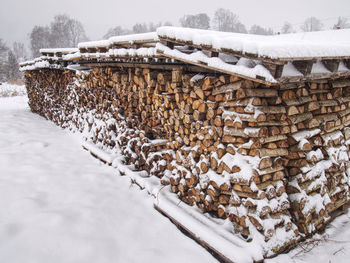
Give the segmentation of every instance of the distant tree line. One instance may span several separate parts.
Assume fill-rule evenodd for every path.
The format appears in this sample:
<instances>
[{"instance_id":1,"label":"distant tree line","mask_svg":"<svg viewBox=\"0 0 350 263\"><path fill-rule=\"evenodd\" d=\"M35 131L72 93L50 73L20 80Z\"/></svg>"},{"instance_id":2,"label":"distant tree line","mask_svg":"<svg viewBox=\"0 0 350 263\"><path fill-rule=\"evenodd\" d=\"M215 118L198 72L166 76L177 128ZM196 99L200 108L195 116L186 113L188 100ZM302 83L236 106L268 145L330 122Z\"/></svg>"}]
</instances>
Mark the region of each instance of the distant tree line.
<instances>
[{"instance_id":1,"label":"distant tree line","mask_svg":"<svg viewBox=\"0 0 350 263\"><path fill-rule=\"evenodd\" d=\"M17 80L23 77L19 69L19 63L24 61L28 58L26 50L24 44L19 42L14 42L12 48L9 48L1 38L0 41L0 82L3 82L11 80Z\"/></svg>"},{"instance_id":2,"label":"distant tree line","mask_svg":"<svg viewBox=\"0 0 350 263\"><path fill-rule=\"evenodd\" d=\"M71 18L67 15L56 15L53 20L50 24L50 26L34 26L29 36L30 40L30 46L31 52L33 57L41 56L39 50L43 48L57 48L76 47L79 42L87 41L88 39L85 33L85 30L81 22Z\"/></svg>"},{"instance_id":3,"label":"distant tree line","mask_svg":"<svg viewBox=\"0 0 350 263\"><path fill-rule=\"evenodd\" d=\"M180 18L179 21L180 26L184 27L202 29L210 29L220 31L228 32L245 33L261 35L271 35L279 33L283 34L296 32L292 24L286 21L280 30L275 31L271 28L266 28L260 25L254 24L249 29L239 20L239 16L228 9L220 8L215 11L213 19L210 18L208 14L204 13L194 14L187 14ZM152 23L147 24L145 23L136 23L131 29L127 29L117 26L109 29L107 33L102 37L107 38L114 36L136 33L142 33L155 31L158 26L169 26L173 25L169 22L162 24L161 22L156 24ZM307 32L323 30L324 27L321 21L315 17L309 17L300 25L300 30ZM343 28L350 28L350 25L345 17L339 17L337 23L332 26L332 29Z\"/></svg>"},{"instance_id":4,"label":"distant tree line","mask_svg":"<svg viewBox=\"0 0 350 263\"><path fill-rule=\"evenodd\" d=\"M88 40L82 23L65 15L56 15L49 26L35 26L30 33L30 49L33 57L41 56L39 50L42 48L76 47L79 42ZM215 11L213 20L206 13L190 14L185 15L179 19L180 26L184 27L202 29L208 29L229 32L245 33L263 35L272 35L278 32L283 34L296 32L291 23L285 22L281 29L276 32L271 28L267 28L256 24L252 25L249 29L239 20L239 16L228 9L220 8ZM117 26L110 28L103 36L104 39L115 36L137 33L143 33L155 31L159 26L172 26L171 22L160 23L135 23L130 29ZM301 30L306 32L322 30L324 28L321 20L314 17L308 17L300 27ZM338 22L331 28L349 28L350 25L345 17L339 17Z\"/></svg>"},{"instance_id":5,"label":"distant tree line","mask_svg":"<svg viewBox=\"0 0 350 263\"><path fill-rule=\"evenodd\" d=\"M19 63L31 57L40 57L40 48L77 47L79 42L88 41L84 28L81 22L66 15L62 14L55 16L50 24L45 26L34 26L29 36L30 42L30 50L31 56L29 56L23 43L17 42L13 43L12 47L8 47L2 39L0 39L0 81L13 80L23 77L19 70ZM220 31L264 35L272 35L278 33L284 34L296 32L295 26L288 22L285 22L279 31L275 32L272 28L266 28L260 25L254 24L249 29L239 20L239 16L228 9L220 8L216 10L212 19L206 13L192 14L185 15L179 19L180 26L184 27L202 29L208 29ZM103 36L104 39L115 36L137 33L143 33L155 31L159 26L172 26L171 22L160 23L136 23L129 29L118 26L110 28ZM323 30L325 28L321 20L315 17L307 17L303 23L298 25L302 31L307 32ZM350 28L350 24L346 17L339 17L337 21L331 28L336 29Z\"/></svg>"}]
</instances>

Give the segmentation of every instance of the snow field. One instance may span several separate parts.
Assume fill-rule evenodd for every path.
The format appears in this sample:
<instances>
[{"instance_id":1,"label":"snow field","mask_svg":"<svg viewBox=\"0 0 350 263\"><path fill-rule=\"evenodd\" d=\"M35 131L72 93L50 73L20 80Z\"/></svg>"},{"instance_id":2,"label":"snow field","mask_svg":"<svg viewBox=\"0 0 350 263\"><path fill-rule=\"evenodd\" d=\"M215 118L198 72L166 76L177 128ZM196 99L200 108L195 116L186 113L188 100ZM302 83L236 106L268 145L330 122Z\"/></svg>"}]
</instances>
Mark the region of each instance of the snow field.
<instances>
[{"instance_id":1,"label":"snow field","mask_svg":"<svg viewBox=\"0 0 350 263\"><path fill-rule=\"evenodd\" d=\"M10 84L6 82L4 83L0 83L0 97L4 97L21 96L26 95L26 89L24 85L20 85Z\"/></svg>"},{"instance_id":2,"label":"snow field","mask_svg":"<svg viewBox=\"0 0 350 263\"><path fill-rule=\"evenodd\" d=\"M30 112L25 97L0 98L0 177L0 262L127 262L217 262L213 257L193 241L185 236L168 220L153 209L153 203L171 213L179 220L186 220L185 225L195 227L195 220L203 220L203 224L215 224L201 218L188 221L188 214L194 218L198 215L194 208L186 209L186 204L171 205L171 196L163 191L158 195L159 188L152 184L151 178L143 178L123 167L120 168L129 176L117 176L118 170L106 165L91 157L87 151L82 150L80 137L61 129L37 115ZM350 255L350 212L334 220L328 227L325 234L318 235L290 252L265 261L269 263L280 262L343 262L347 262ZM242 247L242 251L233 248L237 262L247 262L248 254L245 249L250 247L236 241L233 235L231 239ZM137 181L143 187L150 190L155 198L130 183L130 178ZM178 213L176 206L180 207L186 213ZM204 230L196 226L199 233Z\"/></svg>"},{"instance_id":3,"label":"snow field","mask_svg":"<svg viewBox=\"0 0 350 263\"><path fill-rule=\"evenodd\" d=\"M82 149L80 139L30 111L25 97L16 97L12 98L0 98L0 213L0 262L6 263L27 262L179 262L217 262L212 256L192 240L185 236L166 218L153 209L153 198L136 186L131 184L129 177L116 176L116 170L103 164Z\"/></svg>"}]
</instances>

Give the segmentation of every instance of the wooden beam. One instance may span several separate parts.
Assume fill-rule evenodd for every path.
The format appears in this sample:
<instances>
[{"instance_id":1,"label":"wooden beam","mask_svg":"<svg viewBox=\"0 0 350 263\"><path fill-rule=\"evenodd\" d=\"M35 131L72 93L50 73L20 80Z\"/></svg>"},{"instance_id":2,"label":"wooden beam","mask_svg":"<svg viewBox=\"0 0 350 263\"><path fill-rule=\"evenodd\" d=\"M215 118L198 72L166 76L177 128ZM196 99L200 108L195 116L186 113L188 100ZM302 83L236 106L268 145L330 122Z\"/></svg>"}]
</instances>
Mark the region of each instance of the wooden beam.
<instances>
[{"instance_id":1,"label":"wooden beam","mask_svg":"<svg viewBox=\"0 0 350 263\"><path fill-rule=\"evenodd\" d=\"M347 59L343 60L344 63L347 68L350 69L350 59Z\"/></svg>"},{"instance_id":2,"label":"wooden beam","mask_svg":"<svg viewBox=\"0 0 350 263\"><path fill-rule=\"evenodd\" d=\"M207 45L197 45L195 44L191 41L183 41L169 38L160 36L160 42L165 45L166 41L172 42L176 44L177 45L188 46L193 49L195 48L199 50L208 50L219 53L226 53L226 54L235 56L240 57L262 61L266 61L268 62L282 65L286 63L286 61L281 61L278 59L273 59L265 57L259 57L258 55L249 53L244 53L240 51L236 51L228 48L216 49L211 46Z\"/></svg>"},{"instance_id":3,"label":"wooden beam","mask_svg":"<svg viewBox=\"0 0 350 263\"><path fill-rule=\"evenodd\" d=\"M339 88L350 87L350 80L348 79L344 79L346 80L341 80L333 81L332 83L332 87L335 88Z\"/></svg>"},{"instance_id":4,"label":"wooden beam","mask_svg":"<svg viewBox=\"0 0 350 263\"><path fill-rule=\"evenodd\" d=\"M332 60L322 60L322 62L327 69L332 72L334 72L338 71L338 67L339 67L340 60L336 60L330 59Z\"/></svg>"},{"instance_id":5,"label":"wooden beam","mask_svg":"<svg viewBox=\"0 0 350 263\"><path fill-rule=\"evenodd\" d=\"M265 80L265 79L266 78L262 79L264 77L258 76L255 78L251 77L236 73L222 69L216 68L210 67L212 66L208 66L202 62L194 62L186 59L180 58L165 54L161 51L157 50L158 53L162 54L162 56L165 56L176 60L181 61L187 64L190 64L209 69L213 71L225 73L225 74L237 76L244 79L251 80L251 81L267 85L268 86L275 86L279 84L276 82L270 82Z\"/></svg>"},{"instance_id":6,"label":"wooden beam","mask_svg":"<svg viewBox=\"0 0 350 263\"><path fill-rule=\"evenodd\" d=\"M219 52L215 51L211 51L210 57L219 57Z\"/></svg>"},{"instance_id":7,"label":"wooden beam","mask_svg":"<svg viewBox=\"0 0 350 263\"><path fill-rule=\"evenodd\" d=\"M167 47L171 49L174 49L174 43L169 41L167 41L166 44Z\"/></svg>"},{"instance_id":8,"label":"wooden beam","mask_svg":"<svg viewBox=\"0 0 350 263\"><path fill-rule=\"evenodd\" d=\"M292 61L293 64L299 72L300 72L305 76L309 75L311 72L314 61Z\"/></svg>"},{"instance_id":9,"label":"wooden beam","mask_svg":"<svg viewBox=\"0 0 350 263\"><path fill-rule=\"evenodd\" d=\"M219 251L214 248L208 243L198 238L196 234L187 228L185 226L175 219L169 214L163 210L158 206L154 203L154 208L160 213L166 217L179 229L185 234L206 249L211 254L217 259L221 262L228 263L233 263L233 262Z\"/></svg>"},{"instance_id":10,"label":"wooden beam","mask_svg":"<svg viewBox=\"0 0 350 263\"><path fill-rule=\"evenodd\" d=\"M265 67L269 70L272 76L276 79L280 78L282 75L284 65L280 65L267 62L263 61L262 64Z\"/></svg>"},{"instance_id":11,"label":"wooden beam","mask_svg":"<svg viewBox=\"0 0 350 263\"><path fill-rule=\"evenodd\" d=\"M191 41L183 41L176 39L172 39L165 36L160 36L160 41L164 40L172 42L178 45L187 45L194 48L201 49L211 50L216 52L229 54L240 57L262 61L268 62L270 63L282 65L290 61L298 63L301 61L308 61L313 62L317 59L324 60L348 60L349 64L350 56L338 56L328 57L324 56L312 57L285 57L273 58L265 56L260 56L257 54L238 51L230 48L226 48L216 49L211 46L207 45L199 45L195 44ZM350 68L350 65L347 67Z\"/></svg>"},{"instance_id":12,"label":"wooden beam","mask_svg":"<svg viewBox=\"0 0 350 263\"><path fill-rule=\"evenodd\" d=\"M202 49L202 51L206 56L211 57L217 57L219 56L219 52L208 50L206 50ZM191 54L191 52L189 53L185 53L187 54Z\"/></svg>"},{"instance_id":13,"label":"wooden beam","mask_svg":"<svg viewBox=\"0 0 350 263\"><path fill-rule=\"evenodd\" d=\"M77 64L79 64L83 67L88 67L92 68L97 67L126 68L135 67L145 68L170 71L175 70L181 70L184 72L193 72L213 74L219 74L219 73L213 70L206 69L202 67L186 64L180 63L168 64L156 63L152 64L146 63L135 63L125 62L105 61L101 62L95 61L77 61Z\"/></svg>"},{"instance_id":14,"label":"wooden beam","mask_svg":"<svg viewBox=\"0 0 350 263\"><path fill-rule=\"evenodd\" d=\"M97 50L98 49L94 47L90 47L88 48L87 49L88 53L95 53Z\"/></svg>"},{"instance_id":15,"label":"wooden beam","mask_svg":"<svg viewBox=\"0 0 350 263\"><path fill-rule=\"evenodd\" d=\"M280 61L303 61L319 59L320 60L328 60L332 59L333 60L337 60L350 59L350 56L316 56L314 57L281 57L277 59Z\"/></svg>"}]
</instances>

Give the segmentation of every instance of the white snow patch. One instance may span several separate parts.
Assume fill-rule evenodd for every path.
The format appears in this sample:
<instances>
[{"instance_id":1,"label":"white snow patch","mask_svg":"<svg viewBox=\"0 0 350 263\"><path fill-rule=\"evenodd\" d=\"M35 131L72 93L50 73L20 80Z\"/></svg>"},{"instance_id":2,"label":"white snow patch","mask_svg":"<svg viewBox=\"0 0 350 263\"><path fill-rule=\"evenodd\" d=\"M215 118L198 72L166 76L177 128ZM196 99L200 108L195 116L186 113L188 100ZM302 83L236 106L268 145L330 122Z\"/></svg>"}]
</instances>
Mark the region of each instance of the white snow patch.
<instances>
[{"instance_id":1,"label":"white snow patch","mask_svg":"<svg viewBox=\"0 0 350 263\"><path fill-rule=\"evenodd\" d=\"M161 27L157 29L158 36L166 37L182 41L190 41L197 45L201 45L210 46L216 49L230 49L238 52L256 54L260 57L281 58L295 58L316 57L339 56L350 56L350 29L334 30L305 33L287 34L275 35L267 36L235 33L219 32L215 31L194 29L174 27Z\"/></svg>"},{"instance_id":2,"label":"white snow patch","mask_svg":"<svg viewBox=\"0 0 350 263\"><path fill-rule=\"evenodd\" d=\"M198 51L190 54L186 54L179 51L175 49L173 50L160 43L157 42L156 49L162 52L166 55L168 55L177 59L195 63L204 63L210 67L234 73L253 78L255 78L258 76L264 77L267 81L272 82L276 82L276 81L271 74L265 67L260 64L258 64L252 68L247 66L246 64L242 65L238 64L234 65L229 64L217 57L207 57L202 51Z\"/></svg>"},{"instance_id":3,"label":"white snow patch","mask_svg":"<svg viewBox=\"0 0 350 263\"><path fill-rule=\"evenodd\" d=\"M289 62L283 66L282 77L299 76L303 76L303 74L295 68L295 66L291 63L293 62Z\"/></svg>"}]
</instances>

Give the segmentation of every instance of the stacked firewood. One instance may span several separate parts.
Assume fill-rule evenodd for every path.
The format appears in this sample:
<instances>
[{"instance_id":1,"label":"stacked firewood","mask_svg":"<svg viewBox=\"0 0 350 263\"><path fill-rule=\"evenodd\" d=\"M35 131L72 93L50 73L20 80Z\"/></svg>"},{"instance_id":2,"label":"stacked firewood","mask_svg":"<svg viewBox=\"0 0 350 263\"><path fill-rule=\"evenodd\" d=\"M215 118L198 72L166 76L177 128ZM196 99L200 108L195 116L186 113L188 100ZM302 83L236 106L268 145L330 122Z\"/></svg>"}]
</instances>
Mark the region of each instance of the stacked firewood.
<instances>
[{"instance_id":1,"label":"stacked firewood","mask_svg":"<svg viewBox=\"0 0 350 263\"><path fill-rule=\"evenodd\" d=\"M277 99L278 91L270 88L231 76L204 76L183 74L181 79L176 76L180 74L174 71L164 94L159 95L155 102L156 108L162 118L162 123L168 135L170 149L174 149L176 159L167 166L170 173L166 174L172 191L177 193L181 200L191 205L195 204L204 212L209 212L213 215L222 218L228 218L234 223L236 230L248 238L252 233L248 228L252 227L262 233L267 242L275 235L277 229L283 229L293 242L297 234L296 229L290 219L288 197L286 193L286 179L284 166L288 161L285 157L288 153L287 129L283 125L286 118L286 112L284 106L273 106Z\"/></svg>"},{"instance_id":2,"label":"stacked firewood","mask_svg":"<svg viewBox=\"0 0 350 263\"><path fill-rule=\"evenodd\" d=\"M289 146L288 165L289 181L287 189L291 203L291 212L301 232L308 234L325 227L329 220L337 214L337 210L342 209L349 199L349 185L347 171L349 160L349 146L347 141L349 137L349 132L347 127L350 123L350 99L349 95L350 87L350 81L340 80L336 81L322 81L298 85L288 85L289 90L282 92L283 101L287 105L288 119L293 125L292 133L288 137Z\"/></svg>"},{"instance_id":3,"label":"stacked firewood","mask_svg":"<svg viewBox=\"0 0 350 263\"><path fill-rule=\"evenodd\" d=\"M117 143L125 157L126 163L135 165L135 169L151 171L153 167L157 162L154 161L155 156L150 153L161 151L166 148L166 140L160 140L163 133L159 126L160 122L156 117L156 113L151 106L152 102L151 98L156 88L156 80L150 76L150 71L146 69L136 69L134 73L130 69L125 71L113 71L109 68L103 69L96 68L86 75L84 73L79 76L80 87L86 83L87 89L92 94L84 96L82 103L87 104L92 103L92 107L90 110L96 109L96 114L105 114L103 121L110 124L106 131L114 130L114 135L102 134L96 135L92 140L101 139L103 145L109 145L113 148ZM153 174L161 177L159 170L153 169ZM164 165L158 168L164 171ZM79 97L82 91L78 91ZM106 142L109 138L110 142Z\"/></svg>"},{"instance_id":4,"label":"stacked firewood","mask_svg":"<svg viewBox=\"0 0 350 263\"><path fill-rule=\"evenodd\" d=\"M69 85L72 81L73 77L73 73L69 71L55 70L47 70L44 69L36 71L27 71L25 74L25 82L29 99L29 105L32 111L46 118L54 121L57 125L62 126L67 121L62 114L62 109L61 105L65 104L67 100L67 94L66 90ZM68 113L71 114L73 108L68 106L67 110L72 110Z\"/></svg>"},{"instance_id":5,"label":"stacked firewood","mask_svg":"<svg viewBox=\"0 0 350 263\"><path fill-rule=\"evenodd\" d=\"M270 249L277 252L292 244L299 238L298 230L307 234L324 227L338 209L349 201L349 190L347 170L349 164L350 110L350 82L346 80L326 81L270 86L228 75L198 74L184 71L180 67L167 72L146 68L98 68L74 74L70 71L50 70L30 71L26 73L26 82L31 109L63 127L75 129L83 133L87 139L108 152L120 150L125 158L125 163L130 164L137 170L145 170L151 175L161 178L161 183L170 185L171 190L185 203L198 206L202 211L216 217L230 220L236 231L249 240L256 233L260 233Z\"/></svg>"}]
</instances>

